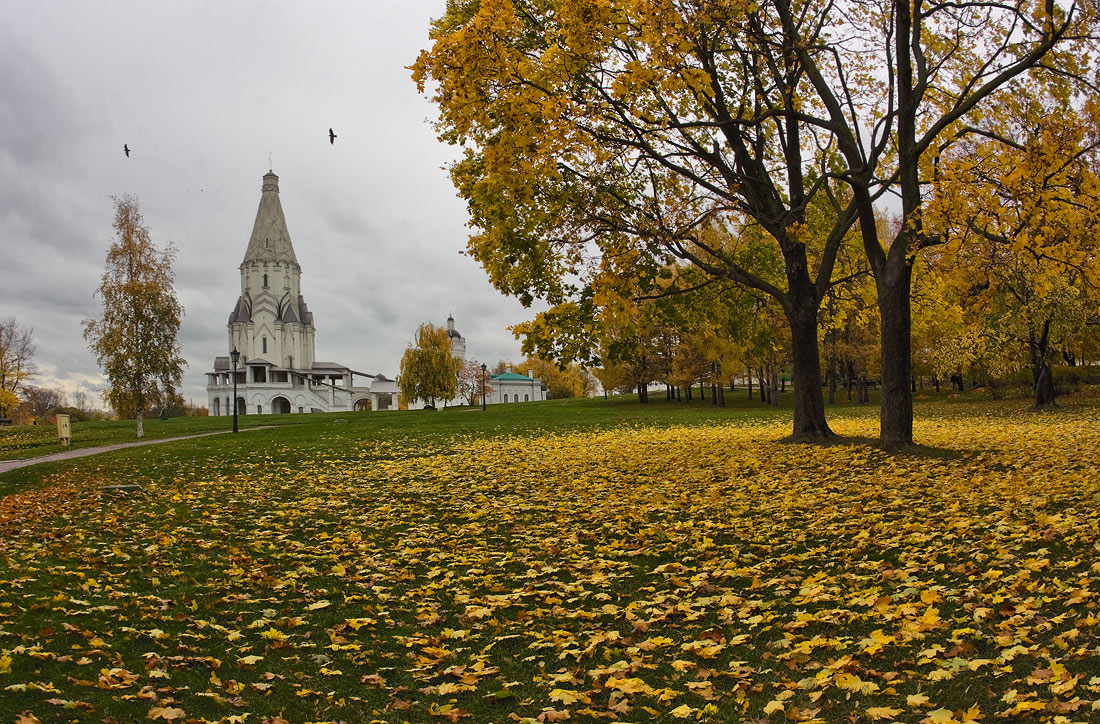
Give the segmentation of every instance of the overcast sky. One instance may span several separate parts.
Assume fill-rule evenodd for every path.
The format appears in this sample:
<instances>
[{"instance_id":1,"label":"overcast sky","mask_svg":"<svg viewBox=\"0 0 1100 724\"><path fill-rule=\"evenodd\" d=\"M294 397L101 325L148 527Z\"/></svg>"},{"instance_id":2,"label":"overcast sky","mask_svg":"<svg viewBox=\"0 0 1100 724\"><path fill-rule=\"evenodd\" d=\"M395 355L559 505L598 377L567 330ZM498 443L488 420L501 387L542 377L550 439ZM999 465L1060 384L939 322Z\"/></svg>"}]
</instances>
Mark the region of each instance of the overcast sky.
<instances>
[{"instance_id":1,"label":"overcast sky","mask_svg":"<svg viewBox=\"0 0 1100 724\"><path fill-rule=\"evenodd\" d=\"M400 358L420 322L444 323L450 311L467 342L468 355L488 363L520 359L519 344L506 328L533 315L492 288L480 266L460 254L468 235L466 211L443 168L455 150L437 141L430 123L435 108L416 89L406 68L426 45L430 20L443 14L446 0L360 0L347 2L266 0L147 2L52 0L48 2L0 3L0 282L0 314L35 330L39 386L98 390L105 382L82 336L81 320L100 313L94 294L113 235L113 195L135 194L156 242L178 246L175 289L186 311L180 337L187 366L182 393L198 404L206 404L205 377L216 355L227 354L226 320L240 292L239 272L269 165L280 178L281 201L302 274L302 292L316 320L316 359L343 363L357 370L396 375ZM329 145L330 125L339 137Z\"/></svg>"}]
</instances>

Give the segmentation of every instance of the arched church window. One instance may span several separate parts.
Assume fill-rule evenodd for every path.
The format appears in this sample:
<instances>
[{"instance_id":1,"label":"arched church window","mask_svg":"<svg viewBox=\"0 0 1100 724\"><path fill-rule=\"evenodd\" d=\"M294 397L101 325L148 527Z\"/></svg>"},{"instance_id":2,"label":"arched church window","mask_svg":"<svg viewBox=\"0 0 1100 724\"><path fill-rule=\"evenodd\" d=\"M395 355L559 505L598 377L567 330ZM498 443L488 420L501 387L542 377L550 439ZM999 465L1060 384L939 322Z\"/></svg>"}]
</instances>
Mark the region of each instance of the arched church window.
<instances>
[{"instance_id":1,"label":"arched church window","mask_svg":"<svg viewBox=\"0 0 1100 724\"><path fill-rule=\"evenodd\" d=\"M261 404L257 404L257 414L262 414L262 406Z\"/></svg>"},{"instance_id":2,"label":"arched church window","mask_svg":"<svg viewBox=\"0 0 1100 724\"><path fill-rule=\"evenodd\" d=\"M524 402L528 402L529 400L529 396L530 395L526 394L524 396Z\"/></svg>"},{"instance_id":3,"label":"arched church window","mask_svg":"<svg viewBox=\"0 0 1100 724\"><path fill-rule=\"evenodd\" d=\"M263 274L263 288L268 288L268 274L264 273L266 274Z\"/></svg>"},{"instance_id":4,"label":"arched church window","mask_svg":"<svg viewBox=\"0 0 1100 724\"><path fill-rule=\"evenodd\" d=\"M267 348L267 341L266 336L262 338L262 351L263 353L267 353L268 349Z\"/></svg>"}]
</instances>

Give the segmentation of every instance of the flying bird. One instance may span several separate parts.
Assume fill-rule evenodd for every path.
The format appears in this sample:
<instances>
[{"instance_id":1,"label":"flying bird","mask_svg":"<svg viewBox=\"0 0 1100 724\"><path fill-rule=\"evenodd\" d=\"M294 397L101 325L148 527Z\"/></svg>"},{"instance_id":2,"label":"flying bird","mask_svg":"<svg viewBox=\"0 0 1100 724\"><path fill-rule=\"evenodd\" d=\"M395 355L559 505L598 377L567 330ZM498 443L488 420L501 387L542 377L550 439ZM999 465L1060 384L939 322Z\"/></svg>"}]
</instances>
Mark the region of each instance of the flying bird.
<instances>
[{"instance_id":1,"label":"flying bird","mask_svg":"<svg viewBox=\"0 0 1100 724\"><path fill-rule=\"evenodd\" d=\"M332 128L330 126L329 133L330 145L334 145L334 141L337 136L334 132Z\"/></svg>"},{"instance_id":2,"label":"flying bird","mask_svg":"<svg viewBox=\"0 0 1100 724\"><path fill-rule=\"evenodd\" d=\"M127 158L131 157L130 156L130 149L129 149L127 144L124 144L124 152Z\"/></svg>"}]
</instances>

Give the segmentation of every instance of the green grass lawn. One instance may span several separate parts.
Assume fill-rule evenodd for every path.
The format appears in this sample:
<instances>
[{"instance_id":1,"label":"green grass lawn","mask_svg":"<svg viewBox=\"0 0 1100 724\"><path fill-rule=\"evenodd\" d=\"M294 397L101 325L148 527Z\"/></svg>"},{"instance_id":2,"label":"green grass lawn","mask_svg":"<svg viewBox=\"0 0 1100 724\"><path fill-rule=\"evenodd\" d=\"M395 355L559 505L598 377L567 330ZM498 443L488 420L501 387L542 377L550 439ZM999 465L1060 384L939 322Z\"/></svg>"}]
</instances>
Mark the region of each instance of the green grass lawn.
<instances>
[{"instance_id":1,"label":"green grass lawn","mask_svg":"<svg viewBox=\"0 0 1100 724\"><path fill-rule=\"evenodd\" d=\"M44 456L66 450L60 443L56 425L44 424L0 427L0 460L24 459ZM70 449L75 449L138 441L135 420L102 420L71 423L72 435ZM156 418L143 420L144 439L158 439L220 431L231 429L231 418L221 417L182 417L162 420ZM302 419L286 415L253 416L240 417L240 427L245 428L260 425L276 425L300 423Z\"/></svg>"},{"instance_id":2,"label":"green grass lawn","mask_svg":"<svg viewBox=\"0 0 1100 724\"><path fill-rule=\"evenodd\" d=\"M591 399L436 411L244 417L245 425L283 423L278 427L139 448L10 471L0 481L0 720L53 721L335 722L762 721L1093 721L1100 711L1100 563L1100 429L1096 396L1069 397L1057 413L1028 414L1027 401L985 402L964 396L918 394L916 436L930 454L890 455L860 441L877 435L877 407L838 403L828 414L846 443L824 447L778 442L789 433L790 409L767 409L738 391L726 404ZM149 422L161 437L206 431L226 417ZM103 493L101 485L141 484L137 495ZM121 441L128 422L107 429L99 441Z\"/></svg>"}]
</instances>

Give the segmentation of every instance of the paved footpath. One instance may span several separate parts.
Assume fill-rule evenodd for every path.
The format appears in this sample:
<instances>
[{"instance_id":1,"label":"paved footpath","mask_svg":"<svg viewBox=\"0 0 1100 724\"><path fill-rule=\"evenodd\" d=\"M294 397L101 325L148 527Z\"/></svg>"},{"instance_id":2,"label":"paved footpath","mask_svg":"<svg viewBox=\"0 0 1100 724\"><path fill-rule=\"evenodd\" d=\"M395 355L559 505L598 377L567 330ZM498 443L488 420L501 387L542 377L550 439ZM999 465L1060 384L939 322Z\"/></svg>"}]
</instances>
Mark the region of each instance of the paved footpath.
<instances>
[{"instance_id":1,"label":"paved footpath","mask_svg":"<svg viewBox=\"0 0 1100 724\"><path fill-rule=\"evenodd\" d=\"M8 471L41 463L78 458L126 448L151 445L183 440L230 433L230 430L210 432L184 436L146 440L94 447L75 449L33 458L0 461L0 474ZM274 426L259 426L255 427L242 429L242 432L251 430L268 429Z\"/></svg>"}]
</instances>

